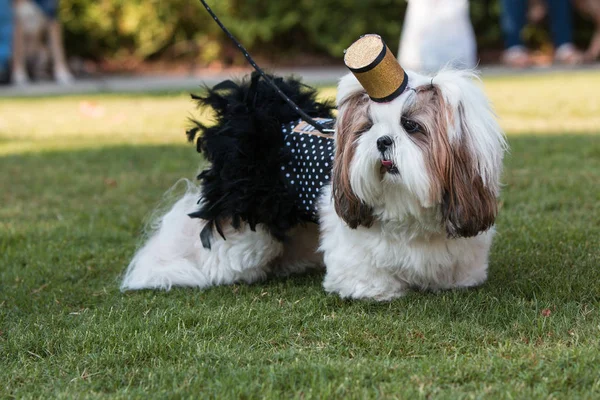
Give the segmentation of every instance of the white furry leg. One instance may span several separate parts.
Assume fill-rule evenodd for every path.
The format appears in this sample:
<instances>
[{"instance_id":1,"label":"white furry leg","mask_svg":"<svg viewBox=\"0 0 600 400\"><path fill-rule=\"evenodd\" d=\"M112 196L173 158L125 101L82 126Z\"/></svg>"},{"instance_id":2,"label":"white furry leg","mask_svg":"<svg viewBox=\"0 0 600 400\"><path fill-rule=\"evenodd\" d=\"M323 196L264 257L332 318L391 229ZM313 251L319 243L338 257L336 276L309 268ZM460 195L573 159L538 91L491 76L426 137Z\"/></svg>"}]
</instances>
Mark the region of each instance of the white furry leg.
<instances>
[{"instance_id":1,"label":"white furry leg","mask_svg":"<svg viewBox=\"0 0 600 400\"><path fill-rule=\"evenodd\" d=\"M470 268L468 271L461 271L461 274L457 278L455 286L457 288L466 288L479 286L486 281L487 277L488 264L486 263L478 266Z\"/></svg>"},{"instance_id":2,"label":"white furry leg","mask_svg":"<svg viewBox=\"0 0 600 400\"><path fill-rule=\"evenodd\" d=\"M473 238L463 239L461 244L457 244L453 251L457 260L453 272L452 281L447 284L446 289L457 288L467 288L479 286L487 280L488 272L488 263L489 253L492 241L496 230L492 227L491 229ZM454 241L455 244L460 241Z\"/></svg>"},{"instance_id":3,"label":"white furry leg","mask_svg":"<svg viewBox=\"0 0 600 400\"><path fill-rule=\"evenodd\" d=\"M487 280L488 270L488 260L491 243L495 231L493 228L475 238L470 239L471 247L470 257L464 257L459 260L454 272L453 288L466 288L479 286Z\"/></svg>"},{"instance_id":4,"label":"white furry leg","mask_svg":"<svg viewBox=\"0 0 600 400\"><path fill-rule=\"evenodd\" d=\"M380 301L387 301L404 295L408 289L408 285L387 270L363 263L358 263L354 260L326 253L325 258L327 269L323 284L326 291L332 293L337 293L340 297L357 299L366 298L374 299Z\"/></svg>"},{"instance_id":5,"label":"white furry leg","mask_svg":"<svg viewBox=\"0 0 600 400\"><path fill-rule=\"evenodd\" d=\"M382 244L384 238L381 234L379 229L374 231L367 228L350 229L345 222L340 219L336 213L332 202L329 188L323 192L320 210L321 233L320 238L320 249L323 253L326 270L323 286L327 292L336 293L343 298L367 298L384 301L399 297L405 294L408 289L408 284L382 265L392 267L397 264L397 259L389 251L395 247Z\"/></svg>"},{"instance_id":6,"label":"white furry leg","mask_svg":"<svg viewBox=\"0 0 600 400\"><path fill-rule=\"evenodd\" d=\"M128 267L120 290L130 290L156 288L169 290L172 286L190 286L202 288L215 285L228 284L241 281L251 283L265 278L270 262L282 253L283 245L277 241L259 225L254 233L246 225L236 231L229 225L223 226L226 241L215 233L210 250L203 248L198 235L206 222L190 218L187 214L197 209L197 201L201 194L196 187L185 194L159 221L158 227L142 248L138 250Z\"/></svg>"}]
</instances>

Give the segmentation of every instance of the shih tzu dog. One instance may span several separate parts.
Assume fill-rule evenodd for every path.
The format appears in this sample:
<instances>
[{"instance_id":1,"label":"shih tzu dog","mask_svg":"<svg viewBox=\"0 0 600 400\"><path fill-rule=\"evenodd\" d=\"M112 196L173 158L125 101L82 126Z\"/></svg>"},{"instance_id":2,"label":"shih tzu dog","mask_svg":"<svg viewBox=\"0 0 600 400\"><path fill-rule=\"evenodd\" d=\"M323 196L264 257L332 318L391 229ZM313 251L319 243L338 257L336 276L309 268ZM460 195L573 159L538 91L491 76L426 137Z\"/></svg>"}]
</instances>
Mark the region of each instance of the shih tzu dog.
<instances>
[{"instance_id":1,"label":"shih tzu dog","mask_svg":"<svg viewBox=\"0 0 600 400\"><path fill-rule=\"evenodd\" d=\"M482 284L487 276L488 256L494 233L505 139L486 96L469 71L445 70L432 77L407 72L408 83L392 101L376 102L352 73L339 81L337 99L338 113L333 137L301 127L292 107L281 100L257 74L244 83L224 82L197 99L201 105L213 108L217 125L207 127L199 123L188 133L212 165L199 174L200 186L188 183L188 192L161 218L145 244L137 252L127 269L121 288L125 290L179 286L207 287L238 282L254 283L272 275L284 275L325 267L324 289L345 298L393 299L413 288L434 290L471 287ZM331 104L316 101L316 91L292 79L274 78L276 85L310 115L327 123L333 118Z\"/></svg>"}]
</instances>

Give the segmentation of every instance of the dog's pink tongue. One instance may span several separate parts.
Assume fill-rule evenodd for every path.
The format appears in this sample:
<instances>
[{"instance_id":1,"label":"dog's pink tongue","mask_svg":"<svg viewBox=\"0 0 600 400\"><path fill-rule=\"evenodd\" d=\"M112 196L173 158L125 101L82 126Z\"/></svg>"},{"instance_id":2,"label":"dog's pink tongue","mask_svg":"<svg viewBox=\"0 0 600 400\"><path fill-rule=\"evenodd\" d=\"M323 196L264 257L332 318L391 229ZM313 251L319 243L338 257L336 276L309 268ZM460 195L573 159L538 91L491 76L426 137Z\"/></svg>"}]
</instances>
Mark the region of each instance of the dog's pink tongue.
<instances>
[{"instance_id":1,"label":"dog's pink tongue","mask_svg":"<svg viewBox=\"0 0 600 400\"><path fill-rule=\"evenodd\" d=\"M388 168L393 166L393 162L390 160L382 160L381 162L384 167Z\"/></svg>"}]
</instances>

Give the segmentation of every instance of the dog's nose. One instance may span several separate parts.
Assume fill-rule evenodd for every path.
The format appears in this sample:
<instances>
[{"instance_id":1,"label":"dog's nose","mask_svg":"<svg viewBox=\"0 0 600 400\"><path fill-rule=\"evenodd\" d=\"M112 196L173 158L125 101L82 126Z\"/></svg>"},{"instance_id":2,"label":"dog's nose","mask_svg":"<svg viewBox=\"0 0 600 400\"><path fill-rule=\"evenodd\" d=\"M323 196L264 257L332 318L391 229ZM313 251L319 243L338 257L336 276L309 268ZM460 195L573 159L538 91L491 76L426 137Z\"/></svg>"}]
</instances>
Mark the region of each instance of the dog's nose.
<instances>
[{"instance_id":1,"label":"dog's nose","mask_svg":"<svg viewBox=\"0 0 600 400\"><path fill-rule=\"evenodd\" d=\"M381 137L377 139L377 147L380 152L385 152L393 143L393 139L390 137L386 135Z\"/></svg>"}]
</instances>

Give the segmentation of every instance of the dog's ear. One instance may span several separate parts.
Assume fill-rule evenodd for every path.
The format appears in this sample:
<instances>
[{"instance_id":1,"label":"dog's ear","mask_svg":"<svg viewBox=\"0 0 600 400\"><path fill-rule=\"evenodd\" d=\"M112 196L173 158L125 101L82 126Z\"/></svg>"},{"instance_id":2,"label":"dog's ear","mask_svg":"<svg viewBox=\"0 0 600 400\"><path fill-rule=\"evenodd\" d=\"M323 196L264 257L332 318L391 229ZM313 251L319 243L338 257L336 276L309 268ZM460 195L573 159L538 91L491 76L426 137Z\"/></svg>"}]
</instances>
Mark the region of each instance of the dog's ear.
<instances>
[{"instance_id":1,"label":"dog's ear","mask_svg":"<svg viewBox=\"0 0 600 400\"><path fill-rule=\"evenodd\" d=\"M335 153L332 177L332 190L335 209L338 216L346 222L350 228L355 229L360 225L371 226L373 222L372 209L361 201L352 190L350 176L351 163L356 149L356 142L362 133L370 127L370 120L368 114L368 96L364 90L352 76L348 76L340 82L338 89L338 117L336 122L335 145Z\"/></svg>"},{"instance_id":2,"label":"dog's ear","mask_svg":"<svg viewBox=\"0 0 600 400\"><path fill-rule=\"evenodd\" d=\"M490 228L494 223L498 209L497 205L498 185L490 176L486 177L482 176L481 167L485 162L483 158L490 155L482 154L476 154L478 146L472 143L476 133L465 116L464 106L460 103L457 110L459 123L457 127L461 130L454 143L449 143L450 148L449 155L446 159L442 188L442 216L446 231L449 237L472 237ZM478 125L478 130L486 128ZM450 116L450 122L454 119Z\"/></svg>"}]
</instances>

